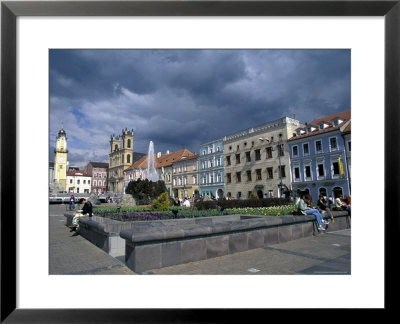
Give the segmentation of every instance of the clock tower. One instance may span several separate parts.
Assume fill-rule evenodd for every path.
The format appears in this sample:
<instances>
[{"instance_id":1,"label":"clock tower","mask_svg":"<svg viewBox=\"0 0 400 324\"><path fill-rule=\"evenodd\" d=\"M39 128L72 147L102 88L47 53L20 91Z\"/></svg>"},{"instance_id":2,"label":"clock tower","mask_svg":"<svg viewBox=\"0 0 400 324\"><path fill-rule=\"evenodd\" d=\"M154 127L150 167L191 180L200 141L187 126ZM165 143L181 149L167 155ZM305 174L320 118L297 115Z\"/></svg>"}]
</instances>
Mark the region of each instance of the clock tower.
<instances>
[{"instance_id":1,"label":"clock tower","mask_svg":"<svg viewBox=\"0 0 400 324\"><path fill-rule=\"evenodd\" d=\"M67 139L66 134L63 128L58 132L56 139L56 147L54 151L55 152L54 169L53 178L54 190L59 191L63 191L67 190L66 187L67 163L67 152L68 154L67 145Z\"/></svg>"}]
</instances>

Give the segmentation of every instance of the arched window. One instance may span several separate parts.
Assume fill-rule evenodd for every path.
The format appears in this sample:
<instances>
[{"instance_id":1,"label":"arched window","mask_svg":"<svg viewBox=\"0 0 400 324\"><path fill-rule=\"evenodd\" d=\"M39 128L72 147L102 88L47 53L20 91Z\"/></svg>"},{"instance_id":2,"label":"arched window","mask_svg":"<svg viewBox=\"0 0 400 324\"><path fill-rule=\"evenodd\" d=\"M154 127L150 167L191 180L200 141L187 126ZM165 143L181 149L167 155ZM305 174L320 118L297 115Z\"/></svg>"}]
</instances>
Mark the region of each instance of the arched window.
<instances>
[{"instance_id":1,"label":"arched window","mask_svg":"<svg viewBox=\"0 0 400 324\"><path fill-rule=\"evenodd\" d=\"M118 145L116 144L114 148L114 150L118 150Z\"/></svg>"},{"instance_id":2,"label":"arched window","mask_svg":"<svg viewBox=\"0 0 400 324\"><path fill-rule=\"evenodd\" d=\"M127 163L130 163L130 154L128 154L127 157ZM129 141L129 140L128 139L128 141ZM128 145L128 147L129 147L129 146Z\"/></svg>"},{"instance_id":3,"label":"arched window","mask_svg":"<svg viewBox=\"0 0 400 324\"><path fill-rule=\"evenodd\" d=\"M341 187L335 187L333 188L333 192L334 198L340 197L338 196L343 195L343 191Z\"/></svg>"},{"instance_id":4,"label":"arched window","mask_svg":"<svg viewBox=\"0 0 400 324\"><path fill-rule=\"evenodd\" d=\"M326 188L322 187L320 188L319 189L319 195L321 195L325 197L327 196L327 192Z\"/></svg>"},{"instance_id":5,"label":"arched window","mask_svg":"<svg viewBox=\"0 0 400 324\"><path fill-rule=\"evenodd\" d=\"M127 148L130 148L131 146L131 141L129 138L127 141ZM129 164L129 161L128 162Z\"/></svg>"}]
</instances>

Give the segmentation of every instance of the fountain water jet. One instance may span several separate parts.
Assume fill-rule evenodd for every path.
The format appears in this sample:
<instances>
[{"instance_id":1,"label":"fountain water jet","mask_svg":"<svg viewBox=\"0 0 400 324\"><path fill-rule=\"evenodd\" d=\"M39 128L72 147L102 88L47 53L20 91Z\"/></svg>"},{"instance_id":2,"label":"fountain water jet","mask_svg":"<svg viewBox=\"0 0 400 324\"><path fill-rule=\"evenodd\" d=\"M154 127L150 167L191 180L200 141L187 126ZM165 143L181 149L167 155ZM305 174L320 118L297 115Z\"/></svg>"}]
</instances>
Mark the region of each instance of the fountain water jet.
<instances>
[{"instance_id":1,"label":"fountain water jet","mask_svg":"<svg viewBox=\"0 0 400 324\"><path fill-rule=\"evenodd\" d=\"M156 170L155 166L154 149L154 145L152 141L150 141L149 146L147 158L147 163L146 178L151 181L155 182L159 180L159 177Z\"/></svg>"}]
</instances>

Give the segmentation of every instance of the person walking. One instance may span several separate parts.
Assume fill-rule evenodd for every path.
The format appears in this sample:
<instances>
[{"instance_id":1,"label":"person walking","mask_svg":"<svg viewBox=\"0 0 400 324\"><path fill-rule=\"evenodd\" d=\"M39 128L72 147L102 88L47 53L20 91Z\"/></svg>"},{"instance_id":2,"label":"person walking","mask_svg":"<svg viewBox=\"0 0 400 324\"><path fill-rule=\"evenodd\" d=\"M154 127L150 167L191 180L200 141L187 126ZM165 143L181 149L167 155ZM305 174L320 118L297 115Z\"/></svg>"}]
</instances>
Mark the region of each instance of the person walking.
<instances>
[{"instance_id":1,"label":"person walking","mask_svg":"<svg viewBox=\"0 0 400 324\"><path fill-rule=\"evenodd\" d=\"M69 200L70 206L70 210L74 210L75 208L75 200L74 195L71 195L70 199Z\"/></svg>"}]
</instances>

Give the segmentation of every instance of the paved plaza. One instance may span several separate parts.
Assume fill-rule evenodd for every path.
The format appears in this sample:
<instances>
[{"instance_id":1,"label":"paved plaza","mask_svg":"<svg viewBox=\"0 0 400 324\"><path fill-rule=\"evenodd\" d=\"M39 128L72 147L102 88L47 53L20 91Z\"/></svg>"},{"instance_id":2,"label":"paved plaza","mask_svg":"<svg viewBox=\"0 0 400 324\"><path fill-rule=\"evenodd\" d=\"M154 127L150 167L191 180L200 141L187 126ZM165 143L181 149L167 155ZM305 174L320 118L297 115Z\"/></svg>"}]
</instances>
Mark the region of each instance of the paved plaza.
<instances>
[{"instance_id":1,"label":"paved plaza","mask_svg":"<svg viewBox=\"0 0 400 324\"><path fill-rule=\"evenodd\" d=\"M322 233L318 235L247 251L206 260L146 271L142 274L155 275L188 275L192 274L209 275L276 275L293 274L330 275L334 274L341 275L351 274L351 230L347 229L334 232ZM63 215L65 211L65 205L50 205L49 235L50 241L49 253L50 257L50 274L67 274L90 275L98 274L102 275L113 274L122 275L126 274L137 275L133 271L126 267L123 261L112 257L79 235L70 231L65 225L65 219Z\"/></svg>"}]
</instances>

